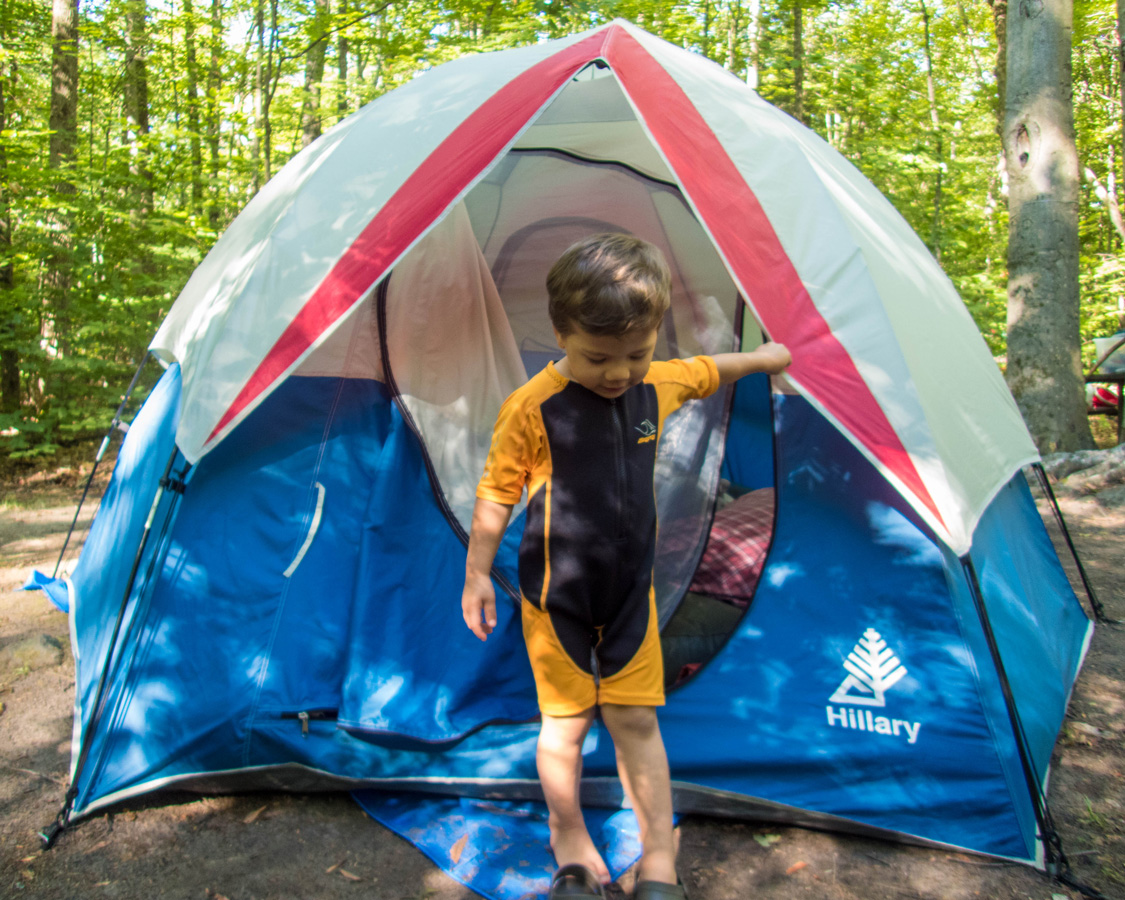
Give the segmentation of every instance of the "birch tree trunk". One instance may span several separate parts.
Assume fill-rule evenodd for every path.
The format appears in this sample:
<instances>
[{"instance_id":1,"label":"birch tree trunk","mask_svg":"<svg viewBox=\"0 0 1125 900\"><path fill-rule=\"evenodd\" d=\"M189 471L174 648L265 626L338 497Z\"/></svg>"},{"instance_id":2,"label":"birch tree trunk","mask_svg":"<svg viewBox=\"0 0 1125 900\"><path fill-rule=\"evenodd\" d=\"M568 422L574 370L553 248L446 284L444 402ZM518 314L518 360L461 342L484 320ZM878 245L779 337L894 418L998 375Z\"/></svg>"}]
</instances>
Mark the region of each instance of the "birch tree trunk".
<instances>
[{"instance_id":1,"label":"birch tree trunk","mask_svg":"<svg viewBox=\"0 0 1125 900\"><path fill-rule=\"evenodd\" d=\"M761 22L761 0L749 0L749 19L747 30L749 45L749 50L747 63L746 82L752 88L757 90L759 86L759 69Z\"/></svg>"},{"instance_id":2,"label":"birch tree trunk","mask_svg":"<svg viewBox=\"0 0 1125 900\"><path fill-rule=\"evenodd\" d=\"M1007 53L1004 144L1009 185L1008 311L1007 316L1008 360L1006 378L1041 453L1082 449L1093 445L1085 408L1079 329L1079 258L1078 225L1079 172L1074 133L1071 61L1072 0L1022 0L1009 6L1006 21Z\"/></svg>"}]
</instances>

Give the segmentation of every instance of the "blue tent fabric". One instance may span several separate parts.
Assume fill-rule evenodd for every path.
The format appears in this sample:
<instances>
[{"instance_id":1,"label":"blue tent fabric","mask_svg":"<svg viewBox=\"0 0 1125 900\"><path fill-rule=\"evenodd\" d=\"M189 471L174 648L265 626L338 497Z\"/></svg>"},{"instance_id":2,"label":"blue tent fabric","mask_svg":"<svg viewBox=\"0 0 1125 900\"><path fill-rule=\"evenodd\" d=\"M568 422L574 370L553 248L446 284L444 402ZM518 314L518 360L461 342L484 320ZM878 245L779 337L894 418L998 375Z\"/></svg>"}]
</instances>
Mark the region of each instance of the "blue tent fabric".
<instances>
[{"instance_id":1,"label":"blue tent fabric","mask_svg":"<svg viewBox=\"0 0 1125 900\"><path fill-rule=\"evenodd\" d=\"M536 702L515 604L500 596L498 630L483 645L464 628L458 605L465 551L434 499L421 448L383 385L371 380L291 377L192 470L181 493L158 490L167 462L183 474L172 437L179 406L179 375L171 368L131 427L81 560L70 581L78 676L78 715L87 758L76 778L75 816L167 784L215 787L361 785L524 797L535 796ZM661 721L681 811L755 814L922 840L1034 863L1040 859L1034 794L1028 784L1041 780L1091 628L1068 585L1022 476L1000 492L981 522L973 552L991 638L961 561L940 544L870 464L801 397L770 394L763 378L740 384L728 436L724 475L746 486L777 485L777 522L762 577L751 606L718 654L670 694ZM619 802L612 742L596 722L585 748L584 773L604 804ZM846 665L875 647L895 657L891 678L877 694L855 681ZM156 499L153 524L127 597L128 576ZM508 536L497 562L501 571L515 571L516 542ZM121 633L111 652L109 628L124 602ZM90 723L103 672L106 686L98 722ZM1021 763L1020 741L1026 741L1032 773Z\"/></svg>"},{"instance_id":2,"label":"blue tent fabric","mask_svg":"<svg viewBox=\"0 0 1125 900\"><path fill-rule=\"evenodd\" d=\"M555 867L550 849L546 805L540 801L483 800L364 790L353 792L353 798L370 816L416 846L447 874L489 900L529 900L546 896ZM641 844L635 815L627 810L584 809L587 827L614 880L640 858Z\"/></svg>"}]
</instances>

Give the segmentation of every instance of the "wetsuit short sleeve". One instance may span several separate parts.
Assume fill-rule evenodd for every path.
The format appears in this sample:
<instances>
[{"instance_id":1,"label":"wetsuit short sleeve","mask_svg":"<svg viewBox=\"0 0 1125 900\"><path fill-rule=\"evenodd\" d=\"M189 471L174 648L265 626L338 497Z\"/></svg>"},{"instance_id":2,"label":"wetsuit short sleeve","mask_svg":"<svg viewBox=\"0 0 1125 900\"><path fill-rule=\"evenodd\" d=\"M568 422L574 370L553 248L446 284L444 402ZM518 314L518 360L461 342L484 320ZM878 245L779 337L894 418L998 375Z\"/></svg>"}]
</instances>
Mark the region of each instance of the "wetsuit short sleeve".
<instances>
[{"instance_id":1,"label":"wetsuit short sleeve","mask_svg":"<svg viewBox=\"0 0 1125 900\"><path fill-rule=\"evenodd\" d=\"M518 504L528 482L539 442L536 438L542 431L531 421L534 417L518 391L504 402L493 430L492 441L483 476L475 492L478 498L509 505Z\"/></svg>"},{"instance_id":2,"label":"wetsuit short sleeve","mask_svg":"<svg viewBox=\"0 0 1125 900\"><path fill-rule=\"evenodd\" d=\"M714 360L709 356L698 356L687 359L677 359L664 362L654 362L645 380L655 386L657 390L661 420L689 400L706 398L717 391L720 385L718 370Z\"/></svg>"}]
</instances>

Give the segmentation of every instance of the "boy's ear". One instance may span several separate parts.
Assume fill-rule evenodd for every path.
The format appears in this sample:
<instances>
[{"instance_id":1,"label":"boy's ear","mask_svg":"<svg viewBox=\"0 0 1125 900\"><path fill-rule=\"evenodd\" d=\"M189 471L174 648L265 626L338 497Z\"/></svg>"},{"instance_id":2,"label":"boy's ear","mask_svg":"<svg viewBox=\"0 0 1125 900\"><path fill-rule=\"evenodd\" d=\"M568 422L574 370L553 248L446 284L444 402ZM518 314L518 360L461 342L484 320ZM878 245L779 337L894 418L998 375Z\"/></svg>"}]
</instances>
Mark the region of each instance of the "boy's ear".
<instances>
[{"instance_id":1,"label":"boy's ear","mask_svg":"<svg viewBox=\"0 0 1125 900\"><path fill-rule=\"evenodd\" d=\"M565 342L564 337L558 330L558 329L552 326L556 339L559 348L565 350Z\"/></svg>"}]
</instances>

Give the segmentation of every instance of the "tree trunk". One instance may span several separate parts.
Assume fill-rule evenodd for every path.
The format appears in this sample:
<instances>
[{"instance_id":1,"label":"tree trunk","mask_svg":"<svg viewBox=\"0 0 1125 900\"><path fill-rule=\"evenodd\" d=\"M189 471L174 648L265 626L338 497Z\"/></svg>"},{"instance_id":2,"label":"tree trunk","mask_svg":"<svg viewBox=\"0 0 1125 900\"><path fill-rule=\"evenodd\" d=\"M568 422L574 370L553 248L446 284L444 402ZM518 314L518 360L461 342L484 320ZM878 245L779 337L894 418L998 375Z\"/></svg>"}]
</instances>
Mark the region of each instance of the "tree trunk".
<instances>
[{"instance_id":1,"label":"tree trunk","mask_svg":"<svg viewBox=\"0 0 1125 900\"><path fill-rule=\"evenodd\" d=\"M349 107L347 86L349 45L345 30L341 28L337 37L337 122L347 116ZM338 14L341 22L346 21L348 10L348 0L339 0Z\"/></svg>"},{"instance_id":2,"label":"tree trunk","mask_svg":"<svg viewBox=\"0 0 1125 900\"><path fill-rule=\"evenodd\" d=\"M793 76L794 94L794 104L793 115L799 121L805 124L805 119L803 99L803 30L801 0L793 0L793 58L794 72Z\"/></svg>"},{"instance_id":3,"label":"tree trunk","mask_svg":"<svg viewBox=\"0 0 1125 900\"><path fill-rule=\"evenodd\" d=\"M330 13L329 0L315 0L315 16L310 29L310 45L306 55L306 66L302 108L302 146L308 146L322 133L321 106L322 83L324 75L327 42L328 20Z\"/></svg>"},{"instance_id":4,"label":"tree trunk","mask_svg":"<svg viewBox=\"0 0 1125 900\"><path fill-rule=\"evenodd\" d=\"M997 53L994 67L994 71L997 87L995 103L996 132L1003 146L1005 142L1005 109L1007 89L1007 22L1008 4L1007 0L987 0L992 8L997 45Z\"/></svg>"},{"instance_id":5,"label":"tree trunk","mask_svg":"<svg viewBox=\"0 0 1125 900\"><path fill-rule=\"evenodd\" d=\"M1125 166L1125 0L1117 0L1116 7L1117 35L1117 66L1120 90L1120 124L1122 144L1121 151L1121 156L1123 167ZM1125 327L1125 313L1123 313L1123 327ZM1125 175L1125 167L1123 169L1123 175Z\"/></svg>"},{"instance_id":6,"label":"tree trunk","mask_svg":"<svg viewBox=\"0 0 1125 900\"><path fill-rule=\"evenodd\" d=\"M752 88L757 90L759 86L759 69L761 22L761 0L750 0L749 9L749 19L747 29L749 44L749 54L747 62L746 82Z\"/></svg>"},{"instance_id":7,"label":"tree trunk","mask_svg":"<svg viewBox=\"0 0 1125 900\"><path fill-rule=\"evenodd\" d=\"M727 28L726 69L732 73L736 72L736 66L738 39L740 34L742 9L739 0L735 0L735 2L729 3L727 9Z\"/></svg>"},{"instance_id":8,"label":"tree trunk","mask_svg":"<svg viewBox=\"0 0 1125 900\"><path fill-rule=\"evenodd\" d=\"M4 311L4 319L0 321L0 413L17 413L21 403L18 339L14 322L15 304L10 295L14 286L14 270L11 258L12 245L6 141L9 84L0 78L0 253L4 257L0 265L0 310ZM0 37L6 45L8 37L7 7L5 3L3 20L0 24ZM12 65L13 75L15 66L14 61Z\"/></svg>"},{"instance_id":9,"label":"tree trunk","mask_svg":"<svg viewBox=\"0 0 1125 900\"><path fill-rule=\"evenodd\" d=\"M930 248L936 260L940 263L942 255L942 185L944 162L944 154L943 137L939 112L937 104L929 23L930 15L924 2L920 2L924 32L924 47L927 71L927 92L933 136L936 168Z\"/></svg>"},{"instance_id":10,"label":"tree trunk","mask_svg":"<svg viewBox=\"0 0 1125 900\"><path fill-rule=\"evenodd\" d=\"M251 186L251 195L256 195L262 186L261 167L261 150L263 139L263 116L265 89L264 81L265 75L265 45L264 0L256 0L254 29L257 41L254 69L254 98L255 120L251 143L251 158L253 165L253 174Z\"/></svg>"},{"instance_id":11,"label":"tree trunk","mask_svg":"<svg viewBox=\"0 0 1125 900\"><path fill-rule=\"evenodd\" d=\"M191 169L191 207L194 214L198 215L202 214L203 192L203 173L198 70L196 48L196 26L193 0L183 0L184 20L185 70Z\"/></svg>"},{"instance_id":12,"label":"tree trunk","mask_svg":"<svg viewBox=\"0 0 1125 900\"><path fill-rule=\"evenodd\" d=\"M1079 174L1073 123L1071 56L1072 0L1023 0L1007 17L1007 78L1004 127L1004 140L1009 189L1008 382L1040 452L1070 451L1093 446L1085 408L1079 329L1079 253L1078 230Z\"/></svg>"},{"instance_id":13,"label":"tree trunk","mask_svg":"<svg viewBox=\"0 0 1125 900\"><path fill-rule=\"evenodd\" d=\"M704 0L703 5L703 13L701 43L701 51L703 56L710 57L711 31L712 16L711 15L711 5L709 0Z\"/></svg>"},{"instance_id":14,"label":"tree trunk","mask_svg":"<svg viewBox=\"0 0 1125 900\"><path fill-rule=\"evenodd\" d=\"M50 130L48 168L56 174L55 192L65 203L77 192L73 180L77 138L78 57L78 0L54 0L52 12L52 84L49 123ZM68 314L74 246L71 218L68 208L60 203L55 205L48 218L52 244L44 270L44 306L41 327L41 340L48 356L66 354L69 325Z\"/></svg>"},{"instance_id":15,"label":"tree trunk","mask_svg":"<svg viewBox=\"0 0 1125 900\"><path fill-rule=\"evenodd\" d=\"M217 229L220 221L222 205L221 199L222 193L219 184L220 150L220 112L219 95L221 88L221 70L223 27L222 20L222 0L212 0L209 34L210 54L207 83L207 139L209 151L209 178L210 182L208 218L211 229Z\"/></svg>"},{"instance_id":16,"label":"tree trunk","mask_svg":"<svg viewBox=\"0 0 1125 900\"><path fill-rule=\"evenodd\" d=\"M150 214L154 207L153 178L148 162L149 108L147 73L147 58L146 0L130 0L126 3L125 68L125 87L124 94L126 115L132 126L134 149L133 173L140 183L141 213Z\"/></svg>"}]
</instances>

